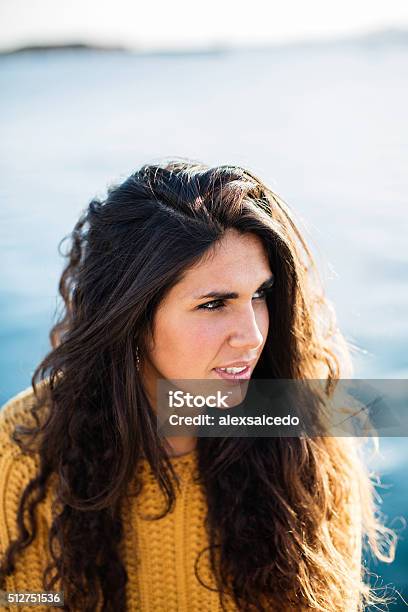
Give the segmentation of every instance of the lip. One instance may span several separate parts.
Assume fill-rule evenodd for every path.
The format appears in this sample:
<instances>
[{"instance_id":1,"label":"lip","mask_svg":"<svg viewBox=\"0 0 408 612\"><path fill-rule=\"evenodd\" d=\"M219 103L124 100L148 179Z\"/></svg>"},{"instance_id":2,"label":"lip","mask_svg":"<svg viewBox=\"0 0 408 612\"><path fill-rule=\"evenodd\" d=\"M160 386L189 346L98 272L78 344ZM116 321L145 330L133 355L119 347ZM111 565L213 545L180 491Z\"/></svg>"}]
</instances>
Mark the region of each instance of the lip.
<instances>
[{"instance_id":1,"label":"lip","mask_svg":"<svg viewBox=\"0 0 408 612\"><path fill-rule=\"evenodd\" d=\"M221 378L227 380L249 380L251 376L251 365L246 365L246 369L241 372L233 374L222 371L218 368L214 368L215 373ZM222 366L225 367L234 367L232 366ZM237 363L236 367L239 367Z\"/></svg>"},{"instance_id":2,"label":"lip","mask_svg":"<svg viewBox=\"0 0 408 612\"><path fill-rule=\"evenodd\" d=\"M255 363L255 359L251 360L243 361L245 360L240 361L232 362L228 364L223 364L222 366L218 366L218 368L238 367L247 366L249 367Z\"/></svg>"}]
</instances>

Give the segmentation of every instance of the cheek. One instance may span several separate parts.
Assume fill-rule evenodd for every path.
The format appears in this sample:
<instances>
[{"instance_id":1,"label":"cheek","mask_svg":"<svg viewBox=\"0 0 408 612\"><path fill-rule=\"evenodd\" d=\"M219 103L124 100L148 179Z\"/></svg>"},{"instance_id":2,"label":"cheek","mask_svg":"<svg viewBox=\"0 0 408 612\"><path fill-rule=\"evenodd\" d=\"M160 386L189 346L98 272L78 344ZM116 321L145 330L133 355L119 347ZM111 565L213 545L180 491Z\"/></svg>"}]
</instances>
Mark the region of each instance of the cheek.
<instances>
[{"instance_id":1,"label":"cheek","mask_svg":"<svg viewBox=\"0 0 408 612\"><path fill-rule=\"evenodd\" d=\"M222 342L224 337L223 332L225 325L220 319L216 320L216 315L212 321L211 319L211 314L206 317L198 317L186 324L184 333L189 339L193 351L199 354L212 349L216 349Z\"/></svg>"},{"instance_id":2,"label":"cheek","mask_svg":"<svg viewBox=\"0 0 408 612\"><path fill-rule=\"evenodd\" d=\"M212 325L208 323L200 326L196 331L195 337L196 339L197 352L201 352L212 353L211 358L219 349L219 348L223 343L225 338L224 325Z\"/></svg>"},{"instance_id":3,"label":"cheek","mask_svg":"<svg viewBox=\"0 0 408 612\"><path fill-rule=\"evenodd\" d=\"M211 320L209 315L205 317L194 316L190 317L184 314L166 312L164 316L157 316L155 327L155 341L151 353L152 359L159 365L177 363L184 366L213 358L214 351L217 351L224 338L223 331L226 325L219 320Z\"/></svg>"}]
</instances>

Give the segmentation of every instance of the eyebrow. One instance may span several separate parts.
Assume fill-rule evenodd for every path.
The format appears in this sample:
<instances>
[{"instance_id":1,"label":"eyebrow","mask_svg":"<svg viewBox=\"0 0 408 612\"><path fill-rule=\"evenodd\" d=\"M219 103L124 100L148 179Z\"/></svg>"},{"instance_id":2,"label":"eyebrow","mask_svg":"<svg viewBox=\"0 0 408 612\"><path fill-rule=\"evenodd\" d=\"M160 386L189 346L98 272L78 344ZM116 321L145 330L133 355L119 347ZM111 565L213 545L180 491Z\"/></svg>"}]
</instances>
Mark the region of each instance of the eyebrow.
<instances>
[{"instance_id":1,"label":"eyebrow","mask_svg":"<svg viewBox=\"0 0 408 612\"><path fill-rule=\"evenodd\" d=\"M212 291L202 295L193 297L198 300L212 298L225 300L230 299L235 299L239 298L239 294L236 292L230 292ZM270 288L274 283L274 275L273 275L265 281L260 285L256 291L258 291Z\"/></svg>"}]
</instances>

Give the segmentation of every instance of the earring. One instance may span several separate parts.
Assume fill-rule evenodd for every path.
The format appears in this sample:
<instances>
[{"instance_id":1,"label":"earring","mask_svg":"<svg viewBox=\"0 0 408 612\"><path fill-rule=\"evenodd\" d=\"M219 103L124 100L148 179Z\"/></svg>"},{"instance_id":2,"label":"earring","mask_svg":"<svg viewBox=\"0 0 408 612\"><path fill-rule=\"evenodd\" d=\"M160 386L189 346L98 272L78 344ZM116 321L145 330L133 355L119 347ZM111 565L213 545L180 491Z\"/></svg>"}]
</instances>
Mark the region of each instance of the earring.
<instances>
[{"instance_id":1,"label":"earring","mask_svg":"<svg viewBox=\"0 0 408 612\"><path fill-rule=\"evenodd\" d=\"M139 352L139 348L137 345L136 350L136 367L139 372L140 369L140 361Z\"/></svg>"}]
</instances>

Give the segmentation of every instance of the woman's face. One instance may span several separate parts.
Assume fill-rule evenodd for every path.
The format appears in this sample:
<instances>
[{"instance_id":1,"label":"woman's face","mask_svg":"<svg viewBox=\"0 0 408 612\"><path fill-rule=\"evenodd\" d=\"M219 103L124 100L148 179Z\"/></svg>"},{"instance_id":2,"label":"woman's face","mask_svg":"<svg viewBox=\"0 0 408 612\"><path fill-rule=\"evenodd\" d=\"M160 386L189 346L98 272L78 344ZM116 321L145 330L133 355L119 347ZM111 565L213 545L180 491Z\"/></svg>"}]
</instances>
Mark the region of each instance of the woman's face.
<instances>
[{"instance_id":1,"label":"woman's face","mask_svg":"<svg viewBox=\"0 0 408 612\"><path fill-rule=\"evenodd\" d=\"M253 371L262 352L268 333L269 315L264 291L259 289L262 284L271 279L272 273L262 241L254 234L242 234L230 228L208 258L186 272L184 278L169 291L156 312L153 331L153 342L149 354L142 356L142 375L149 397L156 397L156 378L175 380L190 379L219 379L220 375L214 369L232 365L238 362L249 362L249 374ZM235 298L221 299L214 297L202 297L212 292L237 294Z\"/></svg>"}]
</instances>

